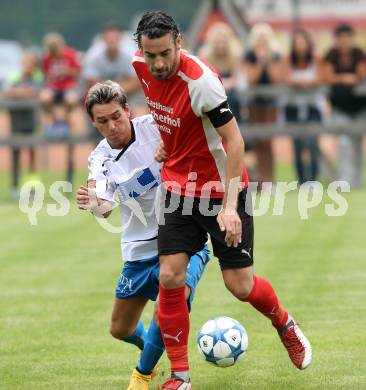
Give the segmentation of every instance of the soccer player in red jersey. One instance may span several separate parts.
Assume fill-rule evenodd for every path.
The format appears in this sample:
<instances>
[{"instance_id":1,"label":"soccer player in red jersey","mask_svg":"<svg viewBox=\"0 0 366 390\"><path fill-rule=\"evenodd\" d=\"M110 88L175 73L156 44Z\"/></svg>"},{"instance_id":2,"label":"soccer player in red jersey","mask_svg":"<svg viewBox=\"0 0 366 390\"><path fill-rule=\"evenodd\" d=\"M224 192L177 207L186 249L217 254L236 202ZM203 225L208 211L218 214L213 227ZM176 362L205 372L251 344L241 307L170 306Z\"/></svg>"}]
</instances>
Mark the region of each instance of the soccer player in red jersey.
<instances>
[{"instance_id":1,"label":"soccer player in red jersey","mask_svg":"<svg viewBox=\"0 0 366 390\"><path fill-rule=\"evenodd\" d=\"M247 302L270 319L280 336L293 363L300 369L306 368L311 360L311 346L295 321L280 304L277 295L269 282L253 273L253 220L251 210L250 195L247 196L248 178L244 163L244 144L240 131L228 105L225 91L216 71L202 60L182 50L182 38L174 19L161 11L152 11L144 14L139 23L135 34L139 49L134 58L133 63L144 92L148 106L160 130L166 155L161 174L166 196L162 202L163 213L159 222L158 245L160 261L160 303L158 316L163 338L171 364L172 375L160 388L164 390L191 390L188 359L189 314L184 295L184 283L187 264L190 255L201 248L210 233L214 253L219 261L225 285L230 292L241 301Z\"/></svg>"}]
</instances>

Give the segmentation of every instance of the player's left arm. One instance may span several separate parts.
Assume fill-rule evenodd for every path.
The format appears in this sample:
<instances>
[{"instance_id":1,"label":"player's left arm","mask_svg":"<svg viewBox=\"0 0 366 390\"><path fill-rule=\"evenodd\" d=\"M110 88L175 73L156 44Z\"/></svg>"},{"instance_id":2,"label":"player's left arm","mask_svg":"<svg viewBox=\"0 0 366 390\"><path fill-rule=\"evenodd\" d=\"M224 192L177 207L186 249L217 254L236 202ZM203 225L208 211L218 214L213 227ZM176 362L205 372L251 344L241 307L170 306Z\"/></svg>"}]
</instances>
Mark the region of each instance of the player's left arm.
<instances>
[{"instance_id":1,"label":"player's left arm","mask_svg":"<svg viewBox=\"0 0 366 390\"><path fill-rule=\"evenodd\" d=\"M217 132L219 133L226 145L227 158L226 169L226 175L225 192L223 200L222 209L218 215L217 220L222 231L226 232L225 240L228 246L232 246L236 247L241 240L242 232L242 225L241 220L237 212L237 205L238 193L242 188L241 184L244 160L244 142L235 118L233 117L230 121L220 127L216 127Z\"/></svg>"},{"instance_id":2,"label":"player's left arm","mask_svg":"<svg viewBox=\"0 0 366 390\"><path fill-rule=\"evenodd\" d=\"M221 230L226 232L225 239L228 246L237 246L241 240L242 224L239 216L237 212L237 205L238 193L241 189L241 184L244 161L244 142L235 118L232 113L227 101L227 96L224 87L216 73L206 70L193 86L192 91L192 96L194 96L194 110L197 115L208 117L211 123L221 137L226 145L227 150L226 173L225 192L221 210L217 218Z\"/></svg>"},{"instance_id":3,"label":"player's left arm","mask_svg":"<svg viewBox=\"0 0 366 390\"><path fill-rule=\"evenodd\" d=\"M244 142L236 121L228 105L226 100L217 107L207 113L207 115L226 146L227 157L226 170L225 192L223 200L222 209L217 218L221 230L226 232L225 240L228 246L237 246L241 239L242 226L241 221L237 212L237 204L238 194L241 189L241 184L244 161Z\"/></svg>"}]
</instances>

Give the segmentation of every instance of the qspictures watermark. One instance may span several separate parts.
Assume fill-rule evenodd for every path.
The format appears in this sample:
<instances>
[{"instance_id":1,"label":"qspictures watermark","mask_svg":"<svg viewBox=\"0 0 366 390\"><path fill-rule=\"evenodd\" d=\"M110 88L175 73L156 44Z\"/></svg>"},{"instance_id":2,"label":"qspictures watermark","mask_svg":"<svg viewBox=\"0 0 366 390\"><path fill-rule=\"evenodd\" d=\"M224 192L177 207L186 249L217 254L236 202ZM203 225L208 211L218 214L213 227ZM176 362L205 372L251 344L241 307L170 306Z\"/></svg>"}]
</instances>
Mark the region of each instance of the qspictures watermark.
<instances>
[{"instance_id":1,"label":"qspictures watermark","mask_svg":"<svg viewBox=\"0 0 366 390\"><path fill-rule=\"evenodd\" d=\"M314 181L305 183L299 186L297 181L286 182L266 183L267 191L257 192L258 183L254 182L249 183L247 190L251 196L247 196L246 209L247 213L256 217L267 215L280 216L284 214L286 206L286 200L289 194L296 192L297 198L297 211L300 219L305 220L310 218L309 212L322 204L324 214L329 217L342 217L347 213L349 206L347 200L342 194L350 192L350 184L345 181L335 181L324 187L322 183ZM54 217L66 217L70 212L72 207L76 207L76 200L70 201L70 195L73 191L72 183L65 181L56 181L47 190L43 182L30 182L23 185L20 192L19 208L27 217L30 224L34 226L38 225L38 213L45 208L48 215ZM117 201L113 206L109 205L98 206L95 190L90 190L90 209L94 210L96 218L102 228L112 233L121 233L121 227L112 225L106 218L98 218L109 211L120 206ZM177 203L171 202L166 206L163 198L155 202L155 215L160 224L164 223L161 217L167 213L175 211L178 207ZM121 204L128 208L132 214L138 218L142 224L146 226L146 220L142 210L137 200L132 197ZM221 206L217 205L210 208L208 198L201 198L199 207L202 215L212 216L218 213ZM187 197L187 204L183 206L185 215L190 212L191 203ZM207 188L213 188L218 184L213 181L210 187L208 182ZM47 194L52 199L48 202L45 201ZM177 195L177 188L178 183L173 183ZM163 197L166 191L162 191ZM327 201L323 202L325 196Z\"/></svg>"}]
</instances>

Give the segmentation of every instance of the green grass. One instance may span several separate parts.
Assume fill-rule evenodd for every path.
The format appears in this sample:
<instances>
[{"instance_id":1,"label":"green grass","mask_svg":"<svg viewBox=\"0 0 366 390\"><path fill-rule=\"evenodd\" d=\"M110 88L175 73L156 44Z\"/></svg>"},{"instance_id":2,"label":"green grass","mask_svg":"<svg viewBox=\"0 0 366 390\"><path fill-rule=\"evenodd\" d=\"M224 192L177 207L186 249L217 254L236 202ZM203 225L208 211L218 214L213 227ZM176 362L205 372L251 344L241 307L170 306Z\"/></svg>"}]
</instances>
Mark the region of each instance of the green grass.
<instances>
[{"instance_id":1,"label":"green grass","mask_svg":"<svg viewBox=\"0 0 366 390\"><path fill-rule=\"evenodd\" d=\"M366 344L365 241L365 189L347 194L349 209L344 217L327 217L324 213L324 202L310 212L309 220L301 220L298 215L296 194L292 193L288 196L283 216L266 215L255 219L255 268L257 273L271 280L283 304L297 319L312 343L314 358L311 366L303 372L296 370L292 365L274 330L266 320L248 305L234 300L224 287L216 260L210 263L199 287L191 315L190 358L194 388L202 390L273 389L366 389L365 348ZM0 207L0 232L1 242L0 273L0 390L27 389L64 389L107 390L127 388L130 374L139 357L136 349L115 340L109 335L108 328L115 283L120 269L119 236L104 231L89 214L78 211L72 197L70 212L66 217L49 217L44 206L38 215L38 226L31 226L25 214L19 211L17 204L7 200L7 195L2 191ZM215 315L226 315L236 318L244 324L249 336L249 348L246 358L232 368L221 369L213 367L204 362L196 350L196 334L204 322ZM146 326L153 312L150 304L142 317ZM167 373L168 365L165 355L160 366ZM157 388L156 379L149 388ZM50 174L45 176L48 182L53 178ZM46 202L50 204L53 200L46 196ZM81 182L82 173L75 182ZM5 188L3 175L0 181Z\"/></svg>"}]
</instances>

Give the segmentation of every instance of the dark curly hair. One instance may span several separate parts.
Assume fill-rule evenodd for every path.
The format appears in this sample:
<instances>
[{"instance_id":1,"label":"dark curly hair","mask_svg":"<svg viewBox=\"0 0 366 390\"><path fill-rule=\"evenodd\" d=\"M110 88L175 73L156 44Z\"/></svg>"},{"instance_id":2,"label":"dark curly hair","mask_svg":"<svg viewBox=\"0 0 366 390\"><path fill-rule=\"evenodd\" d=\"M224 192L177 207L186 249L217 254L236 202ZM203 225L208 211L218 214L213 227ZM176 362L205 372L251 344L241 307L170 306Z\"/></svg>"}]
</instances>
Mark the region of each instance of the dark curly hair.
<instances>
[{"instance_id":1,"label":"dark curly hair","mask_svg":"<svg viewBox=\"0 0 366 390\"><path fill-rule=\"evenodd\" d=\"M159 38L169 33L173 35L174 42L180 33L178 26L172 17L165 13L161 11L147 11L142 17L138 24L135 34L135 40L139 48L141 48L141 37L144 35L151 39Z\"/></svg>"}]
</instances>

